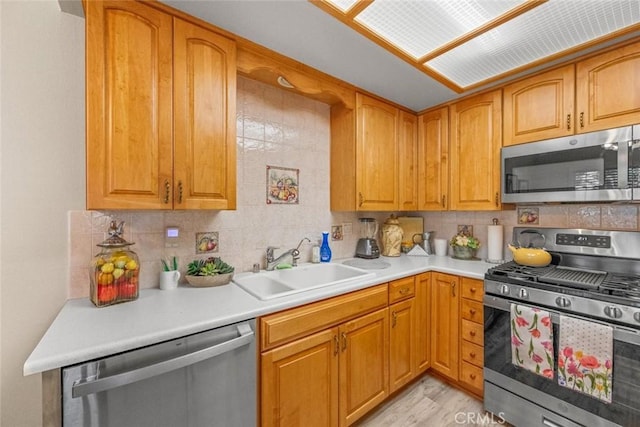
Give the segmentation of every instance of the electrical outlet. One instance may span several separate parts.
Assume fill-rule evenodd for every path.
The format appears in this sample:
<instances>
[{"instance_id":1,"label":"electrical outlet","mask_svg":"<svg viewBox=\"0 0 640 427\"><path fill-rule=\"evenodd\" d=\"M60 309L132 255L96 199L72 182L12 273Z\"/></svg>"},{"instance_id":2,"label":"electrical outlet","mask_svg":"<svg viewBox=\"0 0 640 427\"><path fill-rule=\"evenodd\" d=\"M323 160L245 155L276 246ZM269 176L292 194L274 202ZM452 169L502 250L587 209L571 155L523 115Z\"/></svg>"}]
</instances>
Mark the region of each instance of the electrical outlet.
<instances>
[{"instance_id":1,"label":"electrical outlet","mask_svg":"<svg viewBox=\"0 0 640 427\"><path fill-rule=\"evenodd\" d=\"M343 234L344 236L348 236L352 234L352 223L343 223L342 226Z\"/></svg>"},{"instance_id":2,"label":"electrical outlet","mask_svg":"<svg viewBox=\"0 0 640 427\"><path fill-rule=\"evenodd\" d=\"M460 234L468 236L473 236L473 225L458 225L457 228L458 234Z\"/></svg>"}]
</instances>

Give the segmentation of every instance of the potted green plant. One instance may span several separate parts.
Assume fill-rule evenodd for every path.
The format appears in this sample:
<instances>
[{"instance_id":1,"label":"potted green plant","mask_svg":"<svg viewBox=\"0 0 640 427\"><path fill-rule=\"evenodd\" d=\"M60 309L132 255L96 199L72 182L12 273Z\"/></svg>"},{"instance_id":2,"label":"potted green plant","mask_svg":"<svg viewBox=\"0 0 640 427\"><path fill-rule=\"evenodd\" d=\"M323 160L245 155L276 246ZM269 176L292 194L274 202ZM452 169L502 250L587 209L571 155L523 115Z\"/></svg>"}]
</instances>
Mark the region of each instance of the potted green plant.
<instances>
[{"instance_id":1,"label":"potted green plant","mask_svg":"<svg viewBox=\"0 0 640 427\"><path fill-rule=\"evenodd\" d=\"M210 257L210 258L194 260L188 264L186 279L190 285L198 287L206 287L223 285L229 283L233 277L234 267L228 264L218 257Z\"/></svg>"}]
</instances>

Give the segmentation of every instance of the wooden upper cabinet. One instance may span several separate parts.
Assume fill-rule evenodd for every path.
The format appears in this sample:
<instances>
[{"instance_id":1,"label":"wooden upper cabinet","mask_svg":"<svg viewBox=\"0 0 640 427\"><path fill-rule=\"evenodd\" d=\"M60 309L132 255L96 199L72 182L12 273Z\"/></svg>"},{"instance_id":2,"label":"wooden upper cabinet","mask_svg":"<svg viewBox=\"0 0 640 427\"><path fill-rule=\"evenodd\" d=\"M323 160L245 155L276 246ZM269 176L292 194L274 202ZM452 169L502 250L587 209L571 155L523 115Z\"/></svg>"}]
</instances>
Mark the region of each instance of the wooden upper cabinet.
<instances>
[{"instance_id":1,"label":"wooden upper cabinet","mask_svg":"<svg viewBox=\"0 0 640 427\"><path fill-rule=\"evenodd\" d=\"M175 134L174 163L174 209L234 209L236 204L236 119L235 115L236 91L236 74L235 69L236 55L235 42L231 40L179 19L174 20L174 130Z\"/></svg>"},{"instance_id":2,"label":"wooden upper cabinet","mask_svg":"<svg viewBox=\"0 0 640 427\"><path fill-rule=\"evenodd\" d=\"M448 171L449 133L449 116L448 107L444 107L418 116L418 170L418 210L446 210L449 176Z\"/></svg>"},{"instance_id":3,"label":"wooden upper cabinet","mask_svg":"<svg viewBox=\"0 0 640 427\"><path fill-rule=\"evenodd\" d=\"M403 211L418 210L418 190L417 186L418 168L418 138L417 117L413 114L402 111L400 111L399 123L398 152L398 192L399 202L398 209Z\"/></svg>"},{"instance_id":4,"label":"wooden upper cabinet","mask_svg":"<svg viewBox=\"0 0 640 427\"><path fill-rule=\"evenodd\" d=\"M87 209L166 209L165 197L172 180L172 17L138 2L88 1L86 5L86 95L87 111L86 115L87 201Z\"/></svg>"},{"instance_id":5,"label":"wooden upper cabinet","mask_svg":"<svg viewBox=\"0 0 640 427\"><path fill-rule=\"evenodd\" d=\"M450 105L451 132L450 137L450 200L449 209L454 210L501 210L500 195L500 151L502 140L502 94L500 89L475 96Z\"/></svg>"},{"instance_id":6,"label":"wooden upper cabinet","mask_svg":"<svg viewBox=\"0 0 640 427\"><path fill-rule=\"evenodd\" d=\"M357 200L357 210L374 211L389 211L398 209L398 129L399 109L381 101L358 93L356 97L356 182Z\"/></svg>"},{"instance_id":7,"label":"wooden upper cabinet","mask_svg":"<svg viewBox=\"0 0 640 427\"><path fill-rule=\"evenodd\" d=\"M575 132L574 98L575 78L575 68L572 64L567 66L537 75L505 87L503 92L504 112L503 118L504 134L503 145L507 146L546 139L571 135Z\"/></svg>"},{"instance_id":8,"label":"wooden upper cabinet","mask_svg":"<svg viewBox=\"0 0 640 427\"><path fill-rule=\"evenodd\" d=\"M576 107L578 132L588 132L632 124L640 123L640 41L593 57L576 63Z\"/></svg>"},{"instance_id":9,"label":"wooden upper cabinet","mask_svg":"<svg viewBox=\"0 0 640 427\"><path fill-rule=\"evenodd\" d=\"M87 132L87 209L235 209L236 166L235 149L235 42L180 19L174 18L169 14L139 2L105 1L90 1L86 4Z\"/></svg>"}]
</instances>

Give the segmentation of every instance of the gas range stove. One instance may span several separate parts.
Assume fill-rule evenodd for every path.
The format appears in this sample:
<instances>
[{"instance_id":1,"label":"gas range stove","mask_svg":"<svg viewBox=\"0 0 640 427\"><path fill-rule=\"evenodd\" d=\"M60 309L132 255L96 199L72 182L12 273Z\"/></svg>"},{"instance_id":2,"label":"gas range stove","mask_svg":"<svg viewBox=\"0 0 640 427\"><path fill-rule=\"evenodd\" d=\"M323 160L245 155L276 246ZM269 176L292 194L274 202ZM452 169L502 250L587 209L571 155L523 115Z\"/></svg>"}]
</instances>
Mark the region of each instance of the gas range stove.
<instances>
[{"instance_id":1,"label":"gas range stove","mask_svg":"<svg viewBox=\"0 0 640 427\"><path fill-rule=\"evenodd\" d=\"M516 243L521 236L539 235L541 241L552 256L551 264L544 267L526 267L511 261L489 269L485 275L485 294L496 295L519 302L542 306L587 317L617 323L640 330L640 233L578 229L525 228L516 227L512 238Z\"/></svg>"}]
</instances>

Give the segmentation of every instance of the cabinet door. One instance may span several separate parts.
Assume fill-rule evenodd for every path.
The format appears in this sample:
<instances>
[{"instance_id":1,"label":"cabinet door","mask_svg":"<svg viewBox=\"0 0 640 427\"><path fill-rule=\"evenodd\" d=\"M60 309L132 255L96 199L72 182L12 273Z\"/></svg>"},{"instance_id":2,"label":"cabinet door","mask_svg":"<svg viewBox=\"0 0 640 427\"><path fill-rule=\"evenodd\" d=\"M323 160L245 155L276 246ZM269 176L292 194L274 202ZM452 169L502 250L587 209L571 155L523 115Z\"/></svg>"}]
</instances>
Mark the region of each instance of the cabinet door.
<instances>
[{"instance_id":1,"label":"cabinet door","mask_svg":"<svg viewBox=\"0 0 640 427\"><path fill-rule=\"evenodd\" d=\"M505 87L503 96L504 104L504 135L503 146L507 146L539 140L572 135L575 129L574 104L575 74L574 64L567 66L520 81Z\"/></svg>"},{"instance_id":2,"label":"cabinet door","mask_svg":"<svg viewBox=\"0 0 640 427\"><path fill-rule=\"evenodd\" d=\"M415 333L415 321L414 298L413 298L389 306L390 327L389 332L389 392L393 392L410 381L415 377L415 343L414 339Z\"/></svg>"},{"instance_id":3,"label":"cabinet door","mask_svg":"<svg viewBox=\"0 0 640 427\"><path fill-rule=\"evenodd\" d=\"M451 133L450 137L451 159L450 177L451 175L450 204L450 210L497 210L501 209L500 198L500 151L502 138L501 127L502 117L501 100L501 89L483 94L452 104L450 108L451 118Z\"/></svg>"},{"instance_id":4,"label":"cabinet door","mask_svg":"<svg viewBox=\"0 0 640 427\"><path fill-rule=\"evenodd\" d=\"M86 143L87 173L87 209L171 209L169 194L172 178L172 20L171 16L138 2L104 1L89 1L85 3L86 17L87 134Z\"/></svg>"},{"instance_id":5,"label":"cabinet door","mask_svg":"<svg viewBox=\"0 0 640 427\"><path fill-rule=\"evenodd\" d=\"M576 111L578 115L577 132L587 132L638 123L640 116L640 43L635 43L630 45L605 53L577 63L576 70Z\"/></svg>"},{"instance_id":6,"label":"cabinet door","mask_svg":"<svg viewBox=\"0 0 640 427\"><path fill-rule=\"evenodd\" d=\"M236 55L235 42L190 23L176 18L174 26L174 130L175 134L174 163L174 209L235 209L236 201L236 120L235 113L236 91Z\"/></svg>"},{"instance_id":7,"label":"cabinet door","mask_svg":"<svg viewBox=\"0 0 640 427\"><path fill-rule=\"evenodd\" d=\"M449 147L449 116L448 107L444 107L437 110L419 116L418 123L418 157L419 161L418 172L418 210L427 210L438 211L447 209L447 199L449 176L449 161L448 157Z\"/></svg>"},{"instance_id":8,"label":"cabinet door","mask_svg":"<svg viewBox=\"0 0 640 427\"><path fill-rule=\"evenodd\" d=\"M262 354L261 361L261 425L266 427L277 426L314 426L321 427L338 425L338 328L332 328L298 340Z\"/></svg>"},{"instance_id":9,"label":"cabinet door","mask_svg":"<svg viewBox=\"0 0 640 427\"><path fill-rule=\"evenodd\" d=\"M350 425L384 400L389 392L388 377L388 307L345 323L340 326L340 335L341 347L339 373L340 381L340 426Z\"/></svg>"},{"instance_id":10,"label":"cabinet door","mask_svg":"<svg viewBox=\"0 0 640 427\"><path fill-rule=\"evenodd\" d=\"M431 318L431 306L430 308L431 294L430 284L431 278L431 273L424 273L417 276L416 282L415 297L415 358L416 368L413 370L418 374L424 372L431 366L430 344Z\"/></svg>"},{"instance_id":11,"label":"cabinet door","mask_svg":"<svg viewBox=\"0 0 640 427\"><path fill-rule=\"evenodd\" d=\"M383 211L398 210L398 150L397 146L398 130L398 109L381 101L357 93L356 100L357 115L356 138L356 186L358 201L357 209L367 211L372 210Z\"/></svg>"},{"instance_id":12,"label":"cabinet door","mask_svg":"<svg viewBox=\"0 0 640 427\"><path fill-rule=\"evenodd\" d=\"M441 273L432 273L432 279L431 288L432 292L431 311L432 333L431 342L432 368L442 374L454 380L458 380L459 326L459 277Z\"/></svg>"},{"instance_id":13,"label":"cabinet door","mask_svg":"<svg viewBox=\"0 0 640 427\"><path fill-rule=\"evenodd\" d=\"M400 113L400 123L398 143L399 156L398 167L399 180L398 184L399 210L418 210L418 157L417 134L417 118L415 115L402 111Z\"/></svg>"}]
</instances>

